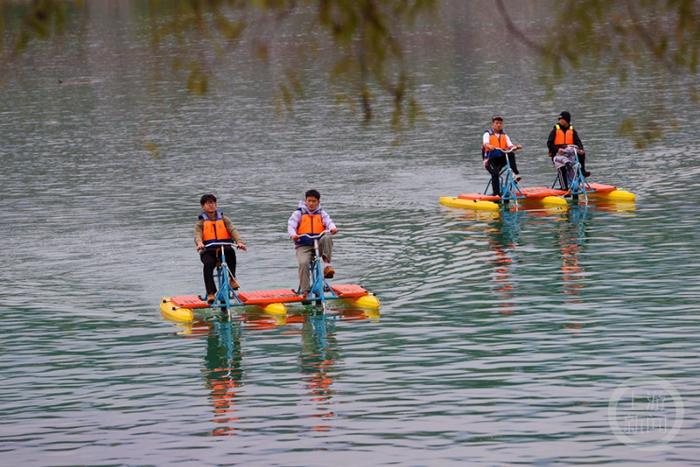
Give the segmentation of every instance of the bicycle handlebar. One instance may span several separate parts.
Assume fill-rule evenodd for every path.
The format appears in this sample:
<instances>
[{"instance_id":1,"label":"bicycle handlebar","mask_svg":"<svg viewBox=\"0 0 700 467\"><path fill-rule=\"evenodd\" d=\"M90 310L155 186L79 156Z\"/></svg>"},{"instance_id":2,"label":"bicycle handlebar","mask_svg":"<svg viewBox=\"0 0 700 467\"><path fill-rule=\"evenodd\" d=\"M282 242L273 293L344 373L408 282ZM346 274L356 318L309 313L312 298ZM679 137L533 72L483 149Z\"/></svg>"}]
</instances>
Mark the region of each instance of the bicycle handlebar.
<instances>
[{"instance_id":1,"label":"bicycle handlebar","mask_svg":"<svg viewBox=\"0 0 700 467\"><path fill-rule=\"evenodd\" d=\"M231 242L222 241L220 242L214 242L204 245L205 249L211 246L230 246L234 247L239 248L239 244L236 242L231 241Z\"/></svg>"},{"instance_id":2,"label":"bicycle handlebar","mask_svg":"<svg viewBox=\"0 0 700 467\"><path fill-rule=\"evenodd\" d=\"M305 237L313 240L322 238L326 234L331 232L329 230L325 230L318 234L302 234L297 236L300 238Z\"/></svg>"},{"instance_id":3,"label":"bicycle handlebar","mask_svg":"<svg viewBox=\"0 0 700 467\"><path fill-rule=\"evenodd\" d=\"M514 153L519 149L522 149L522 147L519 148L518 145L513 145L512 147L508 149L500 148L495 148L490 150L486 149L484 150L487 154L492 151L499 151L505 154L509 154Z\"/></svg>"},{"instance_id":4,"label":"bicycle handlebar","mask_svg":"<svg viewBox=\"0 0 700 467\"><path fill-rule=\"evenodd\" d=\"M563 146L562 147L558 149L560 150L575 149L575 151L577 155L582 154L585 152L583 149L574 144L571 144Z\"/></svg>"}]
</instances>

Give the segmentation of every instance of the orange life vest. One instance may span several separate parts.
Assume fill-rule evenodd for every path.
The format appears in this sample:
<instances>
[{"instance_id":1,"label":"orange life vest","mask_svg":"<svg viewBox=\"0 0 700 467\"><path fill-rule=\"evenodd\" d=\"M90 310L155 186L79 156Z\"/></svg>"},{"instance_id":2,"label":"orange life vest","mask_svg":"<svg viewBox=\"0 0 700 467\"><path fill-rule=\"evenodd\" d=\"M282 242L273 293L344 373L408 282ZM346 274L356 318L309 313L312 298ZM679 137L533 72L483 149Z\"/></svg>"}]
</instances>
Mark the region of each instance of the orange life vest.
<instances>
[{"instance_id":1,"label":"orange life vest","mask_svg":"<svg viewBox=\"0 0 700 467\"><path fill-rule=\"evenodd\" d=\"M323 224L322 217L320 212L313 214L306 213L302 213L301 219L297 228L297 235L307 234L314 235L319 234L324 231L325 228Z\"/></svg>"},{"instance_id":2,"label":"orange life vest","mask_svg":"<svg viewBox=\"0 0 700 467\"><path fill-rule=\"evenodd\" d=\"M212 221L206 213L202 213L198 218L203 221L203 225L202 240L205 246L214 242L227 241L231 241L232 239L231 235L225 225L221 211L216 211L216 218Z\"/></svg>"},{"instance_id":3,"label":"orange life vest","mask_svg":"<svg viewBox=\"0 0 700 467\"><path fill-rule=\"evenodd\" d=\"M554 143L554 145L574 145L574 131L572 125L569 126L566 131L562 130L561 126L558 124L555 125L556 133Z\"/></svg>"},{"instance_id":4,"label":"orange life vest","mask_svg":"<svg viewBox=\"0 0 700 467\"><path fill-rule=\"evenodd\" d=\"M492 147L500 149L507 149L507 141L506 134L502 132L498 136L492 129L488 130L489 135L489 143Z\"/></svg>"}]
</instances>

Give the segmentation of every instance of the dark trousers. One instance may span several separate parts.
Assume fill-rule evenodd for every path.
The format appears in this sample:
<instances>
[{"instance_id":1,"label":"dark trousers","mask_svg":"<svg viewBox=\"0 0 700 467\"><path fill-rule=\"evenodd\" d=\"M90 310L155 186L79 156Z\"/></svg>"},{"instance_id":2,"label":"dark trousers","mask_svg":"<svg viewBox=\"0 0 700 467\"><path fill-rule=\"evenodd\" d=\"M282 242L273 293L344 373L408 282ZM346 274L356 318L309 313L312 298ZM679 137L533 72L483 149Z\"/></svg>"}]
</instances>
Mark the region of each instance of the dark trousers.
<instances>
[{"instance_id":1,"label":"dark trousers","mask_svg":"<svg viewBox=\"0 0 700 467\"><path fill-rule=\"evenodd\" d=\"M505 154L498 150L496 154L500 153L502 155L491 157L489 159L486 168L491 175L492 193L494 195L500 196L500 186L499 173L506 164L506 158ZM512 153L508 153L508 161L512 170L516 175L519 174L515 158L515 154L511 152Z\"/></svg>"},{"instance_id":2,"label":"dark trousers","mask_svg":"<svg viewBox=\"0 0 700 467\"><path fill-rule=\"evenodd\" d=\"M215 248L205 249L200 255L200 259L203 264L203 272L204 282L207 294L215 294L217 290L213 275L214 270L220 261L220 247ZM224 250L227 264L231 273L235 278L236 270L236 256L235 251L232 247L228 246L223 248Z\"/></svg>"},{"instance_id":3,"label":"dark trousers","mask_svg":"<svg viewBox=\"0 0 700 467\"><path fill-rule=\"evenodd\" d=\"M581 154L579 155L578 156L579 162L581 167L581 171L585 173L586 172L585 163L585 154Z\"/></svg>"}]
</instances>

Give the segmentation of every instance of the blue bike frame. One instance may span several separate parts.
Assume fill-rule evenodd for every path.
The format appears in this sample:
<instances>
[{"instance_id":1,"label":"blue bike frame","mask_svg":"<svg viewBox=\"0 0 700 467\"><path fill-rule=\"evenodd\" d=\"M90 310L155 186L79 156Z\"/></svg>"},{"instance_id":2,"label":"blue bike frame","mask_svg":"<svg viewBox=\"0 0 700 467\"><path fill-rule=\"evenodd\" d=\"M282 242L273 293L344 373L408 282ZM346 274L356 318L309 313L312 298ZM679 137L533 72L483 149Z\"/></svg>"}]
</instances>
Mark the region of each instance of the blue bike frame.
<instances>
[{"instance_id":1,"label":"blue bike frame","mask_svg":"<svg viewBox=\"0 0 700 467\"><path fill-rule=\"evenodd\" d=\"M574 199L578 199L579 195L583 195L586 204L588 204L588 194L596 191L590 187L583 173L579 159L577 149L574 152L574 162L563 167L565 171L558 171L557 176L552 186L554 188L558 181L561 189L564 189L565 184L561 177L566 175L567 179L568 193Z\"/></svg>"},{"instance_id":2,"label":"blue bike frame","mask_svg":"<svg viewBox=\"0 0 700 467\"><path fill-rule=\"evenodd\" d=\"M501 170L499 174L500 184L500 198L504 205L514 200L517 205L517 200L525 198L513 175L512 169L510 165L508 155L515 151L500 151L503 152L506 161L506 165ZM487 194L492 181L489 179L483 194Z\"/></svg>"},{"instance_id":3,"label":"blue bike frame","mask_svg":"<svg viewBox=\"0 0 700 467\"><path fill-rule=\"evenodd\" d=\"M239 298L236 290L232 289L230 285L229 278L232 274L227 266L225 255L225 246L237 247L234 242L214 242L207 246L216 246L220 248L221 258L216 270L218 287L215 297L215 301L211 304L211 308L219 308L223 311L225 310L229 318L231 317L231 308L234 306L242 306L243 304Z\"/></svg>"},{"instance_id":4,"label":"blue bike frame","mask_svg":"<svg viewBox=\"0 0 700 467\"><path fill-rule=\"evenodd\" d=\"M311 277L311 285L310 290L306 299L321 305L325 313L327 307L326 301L330 299L337 299L338 297L332 289L329 282L323 277L323 263L319 248L319 240L329 231L324 231L317 235L304 234L299 237L305 237L313 240L314 246L313 257L309 265Z\"/></svg>"}]
</instances>

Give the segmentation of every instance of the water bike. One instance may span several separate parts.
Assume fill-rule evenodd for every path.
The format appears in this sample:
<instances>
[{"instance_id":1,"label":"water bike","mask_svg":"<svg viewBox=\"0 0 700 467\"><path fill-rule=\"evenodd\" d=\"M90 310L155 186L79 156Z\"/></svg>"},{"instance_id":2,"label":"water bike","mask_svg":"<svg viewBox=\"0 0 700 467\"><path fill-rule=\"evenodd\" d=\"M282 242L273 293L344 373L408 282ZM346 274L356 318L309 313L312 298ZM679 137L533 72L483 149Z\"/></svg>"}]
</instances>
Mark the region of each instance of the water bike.
<instances>
[{"instance_id":1,"label":"water bike","mask_svg":"<svg viewBox=\"0 0 700 467\"><path fill-rule=\"evenodd\" d=\"M505 157L505 164L499 173L500 195L489 195L488 192L491 185L490 179L483 193L464 193L454 197L445 196L440 198L439 202L445 206L478 210L497 211L503 207L507 208L514 207L517 211L523 202L530 201L537 201L549 207L566 207L566 201L560 198L557 190L542 188L521 188L518 183L509 161L509 155L514 153L515 148L507 150L501 150Z\"/></svg>"},{"instance_id":2,"label":"water bike","mask_svg":"<svg viewBox=\"0 0 700 467\"><path fill-rule=\"evenodd\" d=\"M329 235L331 231L325 230L318 234L303 234L299 236L313 241L313 249L311 259L308 265L311 282L310 290L305 294L300 289L295 292L301 296L305 296L304 304L312 304L321 308L324 312L327 311L327 302L330 300L335 300L343 298L355 298L355 304L361 307L372 308L379 308L380 304L376 296L368 292L360 286L351 284L337 285L331 285L330 280L324 277L323 270L323 261L319 246L319 242L325 235Z\"/></svg>"},{"instance_id":3,"label":"water bike","mask_svg":"<svg viewBox=\"0 0 700 467\"><path fill-rule=\"evenodd\" d=\"M561 168L557 170L557 175L551 187L561 192L561 196L569 198L576 203L582 198L584 204L588 204L589 197L613 201L628 202L632 202L636 199L633 193L620 189L615 186L589 182L584 174L580 163L579 156L583 151L574 145L567 145L561 149L555 158L559 158L558 162L562 163Z\"/></svg>"},{"instance_id":4,"label":"water bike","mask_svg":"<svg viewBox=\"0 0 700 467\"><path fill-rule=\"evenodd\" d=\"M635 200L635 195L616 186L590 182L586 180L581 169L577 151L574 145L572 161L566 166L566 172L567 179L563 183L560 172L551 187L531 187L521 188L514 179L507 156L506 163L500 174L501 187L501 196L487 195L490 181L483 193L467 193L452 197L445 196L440 198L440 203L446 206L466 209L496 211L513 206L518 210L521 204L530 203L542 204L545 208L562 209L568 209L568 199L576 203L582 198L587 205L589 197L616 202L631 203Z\"/></svg>"},{"instance_id":5,"label":"water bike","mask_svg":"<svg viewBox=\"0 0 700 467\"><path fill-rule=\"evenodd\" d=\"M315 240L314 256L310 265L312 269L312 291L307 295L293 289L282 289L251 291L239 291L232 288L230 282L231 273L226 263L224 248L228 246L237 246L232 242L218 242L208 245L220 248L221 260L217 265L216 271L218 287L213 303L206 302L206 296L189 295L161 297L160 310L163 317L171 321L188 323L196 319L196 314L218 309L229 318L234 310L249 306L259 307L266 313L274 315L287 315L287 303L315 303L326 312L326 300L345 300L360 308L379 309L380 303L376 296L359 285L353 284L331 284L323 278L322 269L319 274L317 266L320 259L317 242L325 234L319 234Z\"/></svg>"}]
</instances>

